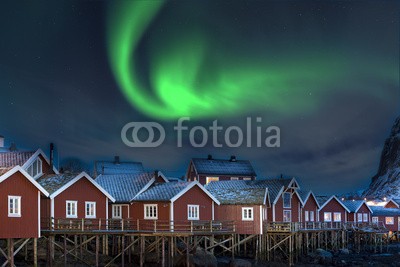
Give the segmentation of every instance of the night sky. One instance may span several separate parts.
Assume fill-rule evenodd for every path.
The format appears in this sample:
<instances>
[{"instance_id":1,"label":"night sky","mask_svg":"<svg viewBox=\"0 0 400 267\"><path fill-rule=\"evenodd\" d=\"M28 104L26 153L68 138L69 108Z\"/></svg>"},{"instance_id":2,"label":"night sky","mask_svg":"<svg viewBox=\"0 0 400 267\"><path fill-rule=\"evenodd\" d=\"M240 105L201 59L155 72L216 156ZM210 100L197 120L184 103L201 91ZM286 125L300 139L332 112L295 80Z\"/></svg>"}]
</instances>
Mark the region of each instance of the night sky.
<instances>
[{"instance_id":1,"label":"night sky","mask_svg":"<svg viewBox=\"0 0 400 267\"><path fill-rule=\"evenodd\" d=\"M95 160L111 159L118 154L122 160L142 161L146 168L163 170L170 176L184 176L190 158L212 155L216 158L227 158L231 155L251 160L260 178L282 175L298 177L306 188L311 188L318 193L343 193L366 187L378 168L380 153L394 119L400 114L399 65L399 3L395 1L186 1L119 1L113 4L95 1L2 1L0 8L0 134L6 137L6 143L15 142L20 149L35 149L40 147L47 151L49 142L55 142L60 159L75 157L90 165ZM255 126L257 117L263 118L258 127L278 126L281 130L281 144L280 148L248 147L244 144L237 148L213 148L211 141L203 148L192 148L189 143L188 130L183 137L183 148L177 148L175 126L179 117L190 116L189 128L199 125L209 127L215 119L225 128L234 124L245 130L246 118L251 117ZM121 140L121 128L131 121L154 121L163 125L167 134L164 144L156 148L129 148Z\"/></svg>"}]
</instances>

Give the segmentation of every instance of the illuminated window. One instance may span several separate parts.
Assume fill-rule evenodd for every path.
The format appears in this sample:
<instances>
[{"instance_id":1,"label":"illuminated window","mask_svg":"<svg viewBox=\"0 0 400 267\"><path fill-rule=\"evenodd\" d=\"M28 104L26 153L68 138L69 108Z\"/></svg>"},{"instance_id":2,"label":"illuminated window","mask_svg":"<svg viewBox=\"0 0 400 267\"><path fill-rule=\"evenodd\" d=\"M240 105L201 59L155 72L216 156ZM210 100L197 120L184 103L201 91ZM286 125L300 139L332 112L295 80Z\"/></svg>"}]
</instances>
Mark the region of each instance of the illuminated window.
<instances>
[{"instance_id":1,"label":"illuminated window","mask_svg":"<svg viewBox=\"0 0 400 267\"><path fill-rule=\"evenodd\" d=\"M253 216L253 208L242 208L242 220L247 221L252 221L254 219Z\"/></svg>"},{"instance_id":2,"label":"illuminated window","mask_svg":"<svg viewBox=\"0 0 400 267\"><path fill-rule=\"evenodd\" d=\"M206 184L207 184L213 181L219 181L219 177L206 177Z\"/></svg>"},{"instance_id":3,"label":"illuminated window","mask_svg":"<svg viewBox=\"0 0 400 267\"><path fill-rule=\"evenodd\" d=\"M305 222L308 222L309 220L309 212L307 211L306 210L304 214L305 216Z\"/></svg>"},{"instance_id":4,"label":"illuminated window","mask_svg":"<svg viewBox=\"0 0 400 267\"><path fill-rule=\"evenodd\" d=\"M284 210L283 213L283 221L286 222L291 222L291 211L289 210Z\"/></svg>"},{"instance_id":5,"label":"illuminated window","mask_svg":"<svg viewBox=\"0 0 400 267\"><path fill-rule=\"evenodd\" d=\"M369 217L367 213L364 213L363 216L363 220L364 222L368 222L368 217Z\"/></svg>"},{"instance_id":6,"label":"illuminated window","mask_svg":"<svg viewBox=\"0 0 400 267\"><path fill-rule=\"evenodd\" d=\"M286 208L291 208L291 193L288 192L284 192L282 198L283 196L283 207Z\"/></svg>"},{"instance_id":7,"label":"illuminated window","mask_svg":"<svg viewBox=\"0 0 400 267\"><path fill-rule=\"evenodd\" d=\"M40 158L37 158L28 168L27 170L28 174L34 178L36 178L42 174L42 162Z\"/></svg>"},{"instance_id":8,"label":"illuminated window","mask_svg":"<svg viewBox=\"0 0 400 267\"><path fill-rule=\"evenodd\" d=\"M85 218L96 218L96 202L85 202Z\"/></svg>"},{"instance_id":9,"label":"illuminated window","mask_svg":"<svg viewBox=\"0 0 400 267\"><path fill-rule=\"evenodd\" d=\"M250 177L244 177L243 180L249 181L247 180L252 180L252 178Z\"/></svg>"},{"instance_id":10,"label":"illuminated window","mask_svg":"<svg viewBox=\"0 0 400 267\"><path fill-rule=\"evenodd\" d=\"M188 220L199 220L199 205L188 205Z\"/></svg>"},{"instance_id":11,"label":"illuminated window","mask_svg":"<svg viewBox=\"0 0 400 267\"><path fill-rule=\"evenodd\" d=\"M362 219L362 213L358 213L357 216L357 220L358 222L362 222L363 217Z\"/></svg>"},{"instance_id":12,"label":"illuminated window","mask_svg":"<svg viewBox=\"0 0 400 267\"><path fill-rule=\"evenodd\" d=\"M310 215L309 218L310 216L310 221L313 222L314 222L314 211L310 211Z\"/></svg>"},{"instance_id":13,"label":"illuminated window","mask_svg":"<svg viewBox=\"0 0 400 267\"><path fill-rule=\"evenodd\" d=\"M324 212L324 221L327 222L331 222L332 220L332 213L328 212Z\"/></svg>"},{"instance_id":14,"label":"illuminated window","mask_svg":"<svg viewBox=\"0 0 400 267\"><path fill-rule=\"evenodd\" d=\"M385 217L385 224L390 225L394 225L394 217Z\"/></svg>"},{"instance_id":15,"label":"illuminated window","mask_svg":"<svg viewBox=\"0 0 400 267\"><path fill-rule=\"evenodd\" d=\"M239 177L231 177L230 180L239 180Z\"/></svg>"},{"instance_id":16,"label":"illuminated window","mask_svg":"<svg viewBox=\"0 0 400 267\"><path fill-rule=\"evenodd\" d=\"M341 213L339 212L335 212L334 215L334 222L340 222L341 220Z\"/></svg>"},{"instance_id":17,"label":"illuminated window","mask_svg":"<svg viewBox=\"0 0 400 267\"><path fill-rule=\"evenodd\" d=\"M112 218L117 219L123 218L122 217L122 206L120 205L112 205Z\"/></svg>"},{"instance_id":18,"label":"illuminated window","mask_svg":"<svg viewBox=\"0 0 400 267\"><path fill-rule=\"evenodd\" d=\"M21 217L21 196L8 196L8 217Z\"/></svg>"},{"instance_id":19,"label":"illuminated window","mask_svg":"<svg viewBox=\"0 0 400 267\"><path fill-rule=\"evenodd\" d=\"M149 205L144 205L144 210L145 214L144 215L144 219L156 219L158 218L157 209L157 204L147 204Z\"/></svg>"},{"instance_id":20,"label":"illuminated window","mask_svg":"<svg viewBox=\"0 0 400 267\"><path fill-rule=\"evenodd\" d=\"M66 218L77 218L77 201L66 201Z\"/></svg>"}]
</instances>

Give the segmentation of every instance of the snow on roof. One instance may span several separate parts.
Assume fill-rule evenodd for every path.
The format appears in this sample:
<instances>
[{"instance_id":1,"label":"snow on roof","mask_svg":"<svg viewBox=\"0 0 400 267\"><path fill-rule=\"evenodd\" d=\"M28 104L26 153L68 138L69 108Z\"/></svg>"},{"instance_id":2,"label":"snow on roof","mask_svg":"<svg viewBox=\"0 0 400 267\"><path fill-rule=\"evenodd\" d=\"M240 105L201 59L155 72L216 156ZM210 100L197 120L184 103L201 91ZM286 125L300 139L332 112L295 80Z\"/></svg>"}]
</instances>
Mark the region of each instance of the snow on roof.
<instances>
[{"instance_id":1,"label":"snow on roof","mask_svg":"<svg viewBox=\"0 0 400 267\"><path fill-rule=\"evenodd\" d=\"M0 167L3 168L11 168L18 165L23 166L35 153L34 151L22 152L19 151L15 152L0 152Z\"/></svg>"},{"instance_id":2,"label":"snow on roof","mask_svg":"<svg viewBox=\"0 0 400 267\"><path fill-rule=\"evenodd\" d=\"M219 200L221 204L229 204L236 205L245 204L249 205L253 204L256 205L260 205L264 204L266 193L266 188L223 188L215 189L217 188L211 189L206 187L209 191L212 194Z\"/></svg>"},{"instance_id":3,"label":"snow on roof","mask_svg":"<svg viewBox=\"0 0 400 267\"><path fill-rule=\"evenodd\" d=\"M319 205L321 206L331 198L331 196L316 196L316 198L318 202Z\"/></svg>"},{"instance_id":4,"label":"snow on roof","mask_svg":"<svg viewBox=\"0 0 400 267\"><path fill-rule=\"evenodd\" d=\"M311 194L311 191L309 190L299 190L297 191L299 195L299 196L304 203L305 203L305 202L310 194Z\"/></svg>"},{"instance_id":5,"label":"snow on roof","mask_svg":"<svg viewBox=\"0 0 400 267\"><path fill-rule=\"evenodd\" d=\"M115 198L116 202L121 203L128 202L136 196L150 181L154 177L154 173L143 172L143 173L120 174L116 175L101 175L97 177L95 181L106 190L109 194Z\"/></svg>"},{"instance_id":6,"label":"snow on roof","mask_svg":"<svg viewBox=\"0 0 400 267\"><path fill-rule=\"evenodd\" d=\"M108 175L123 174L140 173L145 171L141 162L120 162L116 163L115 161L96 161L95 164L95 173L97 176L100 175Z\"/></svg>"},{"instance_id":7,"label":"snow on roof","mask_svg":"<svg viewBox=\"0 0 400 267\"><path fill-rule=\"evenodd\" d=\"M169 201L175 196L183 190L193 182L168 182L166 183L157 183L153 185L145 191L137 196L132 200L136 201Z\"/></svg>"},{"instance_id":8,"label":"snow on roof","mask_svg":"<svg viewBox=\"0 0 400 267\"><path fill-rule=\"evenodd\" d=\"M381 206L372 206L370 207L373 213L373 216L400 216L400 209L392 208L385 208Z\"/></svg>"},{"instance_id":9,"label":"snow on roof","mask_svg":"<svg viewBox=\"0 0 400 267\"><path fill-rule=\"evenodd\" d=\"M38 179L37 178L37 182L51 195L52 194L72 180L78 175L76 174L69 173L66 173L62 174L54 174L44 175Z\"/></svg>"},{"instance_id":10,"label":"snow on roof","mask_svg":"<svg viewBox=\"0 0 400 267\"><path fill-rule=\"evenodd\" d=\"M195 168L197 174L220 175L239 176L257 176L249 160L231 160L215 159L211 159L193 158L192 161Z\"/></svg>"},{"instance_id":11,"label":"snow on roof","mask_svg":"<svg viewBox=\"0 0 400 267\"><path fill-rule=\"evenodd\" d=\"M350 212L357 212L358 210L364 202L364 200L341 200L342 203L347 207Z\"/></svg>"}]
</instances>

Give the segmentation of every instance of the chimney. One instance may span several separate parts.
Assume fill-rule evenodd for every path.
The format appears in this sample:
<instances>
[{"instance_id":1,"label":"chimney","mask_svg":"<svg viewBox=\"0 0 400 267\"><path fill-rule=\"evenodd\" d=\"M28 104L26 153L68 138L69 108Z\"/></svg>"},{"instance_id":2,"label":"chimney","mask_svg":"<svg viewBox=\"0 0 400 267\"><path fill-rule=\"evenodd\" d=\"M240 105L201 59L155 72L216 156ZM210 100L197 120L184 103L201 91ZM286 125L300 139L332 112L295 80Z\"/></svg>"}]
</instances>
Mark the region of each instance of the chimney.
<instances>
[{"instance_id":1,"label":"chimney","mask_svg":"<svg viewBox=\"0 0 400 267\"><path fill-rule=\"evenodd\" d=\"M119 156L115 156L114 159L114 164L120 164L120 157Z\"/></svg>"},{"instance_id":2,"label":"chimney","mask_svg":"<svg viewBox=\"0 0 400 267\"><path fill-rule=\"evenodd\" d=\"M53 169L54 163L54 144L52 143L50 143L50 169Z\"/></svg>"},{"instance_id":3,"label":"chimney","mask_svg":"<svg viewBox=\"0 0 400 267\"><path fill-rule=\"evenodd\" d=\"M232 155L230 158L231 163L232 162L236 162L236 156Z\"/></svg>"},{"instance_id":4,"label":"chimney","mask_svg":"<svg viewBox=\"0 0 400 267\"><path fill-rule=\"evenodd\" d=\"M4 148L4 136L0 135L0 148Z\"/></svg>"},{"instance_id":5,"label":"chimney","mask_svg":"<svg viewBox=\"0 0 400 267\"><path fill-rule=\"evenodd\" d=\"M207 158L208 160L212 160L212 155L210 153Z\"/></svg>"},{"instance_id":6,"label":"chimney","mask_svg":"<svg viewBox=\"0 0 400 267\"><path fill-rule=\"evenodd\" d=\"M9 148L9 151L14 152L18 150L16 144L13 142L12 142Z\"/></svg>"}]
</instances>

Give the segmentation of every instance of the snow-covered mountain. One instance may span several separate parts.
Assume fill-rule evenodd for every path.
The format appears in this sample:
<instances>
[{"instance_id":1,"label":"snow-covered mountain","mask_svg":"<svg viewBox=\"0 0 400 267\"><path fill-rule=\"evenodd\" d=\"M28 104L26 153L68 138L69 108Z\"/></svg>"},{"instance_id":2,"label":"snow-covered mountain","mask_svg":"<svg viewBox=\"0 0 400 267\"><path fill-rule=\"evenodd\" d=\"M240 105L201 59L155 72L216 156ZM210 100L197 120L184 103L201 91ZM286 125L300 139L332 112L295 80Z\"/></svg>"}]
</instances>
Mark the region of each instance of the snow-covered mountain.
<instances>
[{"instance_id":1,"label":"snow-covered mountain","mask_svg":"<svg viewBox=\"0 0 400 267\"><path fill-rule=\"evenodd\" d=\"M382 153L380 161L378 172L372 179L371 183L368 189L364 192L364 196L371 197L379 198L388 197L388 198L392 197L399 198L400 196L400 117L398 117L395 122L392 129L390 136L386 139L384 147Z\"/></svg>"}]
</instances>

